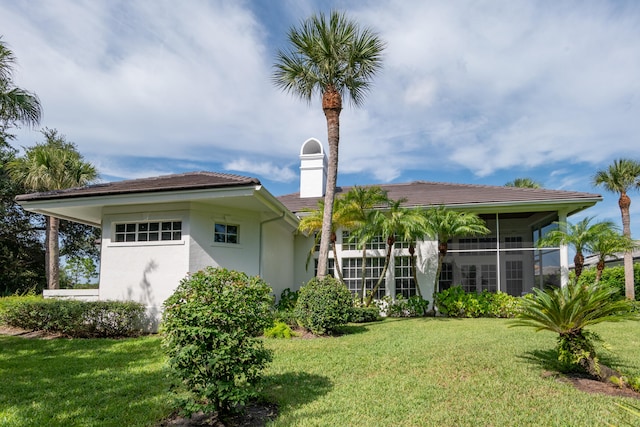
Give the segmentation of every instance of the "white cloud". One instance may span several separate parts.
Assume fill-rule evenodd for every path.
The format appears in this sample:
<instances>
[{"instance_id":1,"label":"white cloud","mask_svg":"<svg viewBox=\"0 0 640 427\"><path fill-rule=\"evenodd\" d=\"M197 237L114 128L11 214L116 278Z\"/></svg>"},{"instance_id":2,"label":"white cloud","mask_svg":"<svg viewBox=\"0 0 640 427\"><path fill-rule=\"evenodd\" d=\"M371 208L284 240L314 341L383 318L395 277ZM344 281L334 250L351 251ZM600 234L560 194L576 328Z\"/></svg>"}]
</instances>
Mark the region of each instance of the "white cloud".
<instances>
[{"instance_id":1,"label":"white cloud","mask_svg":"<svg viewBox=\"0 0 640 427\"><path fill-rule=\"evenodd\" d=\"M272 181L281 182L291 182L298 179L298 175L289 168L276 166L270 162L256 162L246 159L241 158L225 164L224 167L226 170L239 171L261 176Z\"/></svg>"}]
</instances>

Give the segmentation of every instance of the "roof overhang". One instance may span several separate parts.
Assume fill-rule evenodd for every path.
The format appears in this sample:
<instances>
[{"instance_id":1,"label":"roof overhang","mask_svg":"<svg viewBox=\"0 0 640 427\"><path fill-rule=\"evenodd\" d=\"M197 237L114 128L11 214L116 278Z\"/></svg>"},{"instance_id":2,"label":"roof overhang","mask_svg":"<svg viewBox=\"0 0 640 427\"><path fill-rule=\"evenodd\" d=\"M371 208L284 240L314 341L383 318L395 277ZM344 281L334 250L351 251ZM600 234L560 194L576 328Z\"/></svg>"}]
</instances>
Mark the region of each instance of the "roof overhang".
<instances>
[{"instance_id":1,"label":"roof overhang","mask_svg":"<svg viewBox=\"0 0 640 427\"><path fill-rule=\"evenodd\" d=\"M18 203L26 210L32 212L99 227L101 226L104 207L119 207L174 203L197 203L221 206L259 212L267 216L271 215L275 218L281 216L288 225L295 229L299 220L279 201L261 185L248 185L247 186L171 191L160 191L123 194L70 197L58 197L52 196L48 198L17 199Z\"/></svg>"}]
</instances>

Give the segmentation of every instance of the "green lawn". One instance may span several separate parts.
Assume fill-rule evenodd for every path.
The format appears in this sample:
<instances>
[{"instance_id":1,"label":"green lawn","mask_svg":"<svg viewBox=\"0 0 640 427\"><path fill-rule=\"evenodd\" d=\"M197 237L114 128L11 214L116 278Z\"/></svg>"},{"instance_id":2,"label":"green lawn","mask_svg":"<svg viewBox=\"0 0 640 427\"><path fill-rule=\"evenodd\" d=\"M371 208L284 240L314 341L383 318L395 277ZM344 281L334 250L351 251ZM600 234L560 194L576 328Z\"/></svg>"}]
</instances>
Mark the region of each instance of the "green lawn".
<instances>
[{"instance_id":1,"label":"green lawn","mask_svg":"<svg viewBox=\"0 0 640 427\"><path fill-rule=\"evenodd\" d=\"M555 340L554 334L522 328L507 328L508 321L496 319L390 319L383 322L349 327L350 334L334 338L302 340L267 340L267 345L275 351L274 361L266 373L265 398L280 404L280 415L273 426L596 426L619 423L624 414L613 403L625 401L637 404L635 400L584 394L569 385L541 375L548 367ZM173 410L158 337L122 340L32 340L0 336L0 426L152 426ZM600 325L594 329L612 346L611 352L600 354L607 363L632 375L640 376L640 321Z\"/></svg>"}]
</instances>

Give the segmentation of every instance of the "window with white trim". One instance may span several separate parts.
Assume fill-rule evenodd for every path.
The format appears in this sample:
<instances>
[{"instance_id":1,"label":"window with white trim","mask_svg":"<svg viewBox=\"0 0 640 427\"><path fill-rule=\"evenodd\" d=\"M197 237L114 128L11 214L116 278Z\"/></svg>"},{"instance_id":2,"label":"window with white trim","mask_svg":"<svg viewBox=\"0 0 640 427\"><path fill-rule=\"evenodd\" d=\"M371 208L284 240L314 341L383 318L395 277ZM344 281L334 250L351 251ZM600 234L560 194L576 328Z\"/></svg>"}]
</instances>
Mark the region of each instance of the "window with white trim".
<instances>
[{"instance_id":1,"label":"window with white trim","mask_svg":"<svg viewBox=\"0 0 640 427\"><path fill-rule=\"evenodd\" d=\"M348 231L342 231L342 250L360 250L361 248L359 240L357 236L352 234ZM375 250L386 249L386 239L380 235L376 235L366 243L366 249L371 250Z\"/></svg>"},{"instance_id":2,"label":"window with white trim","mask_svg":"<svg viewBox=\"0 0 640 427\"><path fill-rule=\"evenodd\" d=\"M401 293L404 298L408 298L417 294L416 287L411 266L411 257L405 256L403 257L395 257L395 273L396 295Z\"/></svg>"},{"instance_id":3,"label":"window with white trim","mask_svg":"<svg viewBox=\"0 0 640 427\"><path fill-rule=\"evenodd\" d=\"M359 294L361 290L362 264L362 258L344 258L342 261L342 267L343 277L348 289L355 295ZM365 294L369 294L375 286L382 272L384 266L385 258L382 257L366 258L365 279ZM386 279L384 278L374 297L376 299L381 299L386 293L385 287Z\"/></svg>"},{"instance_id":4,"label":"window with white trim","mask_svg":"<svg viewBox=\"0 0 640 427\"><path fill-rule=\"evenodd\" d=\"M523 261L506 261L505 264L506 285L507 291L510 295L518 296L522 294L523 286Z\"/></svg>"},{"instance_id":5,"label":"window with white trim","mask_svg":"<svg viewBox=\"0 0 640 427\"><path fill-rule=\"evenodd\" d=\"M115 224L114 240L119 243L124 242L143 242L166 241L177 241L182 239L182 221L158 221L156 222L147 222L121 223Z\"/></svg>"},{"instance_id":6,"label":"window with white trim","mask_svg":"<svg viewBox=\"0 0 640 427\"><path fill-rule=\"evenodd\" d=\"M239 244L239 226L230 224L222 223L214 223L214 242L218 243Z\"/></svg>"},{"instance_id":7,"label":"window with white trim","mask_svg":"<svg viewBox=\"0 0 640 427\"><path fill-rule=\"evenodd\" d=\"M439 289L440 291L448 289L452 286L453 282L453 263L443 262L441 268L440 276L439 281Z\"/></svg>"},{"instance_id":8,"label":"window with white trim","mask_svg":"<svg viewBox=\"0 0 640 427\"><path fill-rule=\"evenodd\" d=\"M496 264L484 264L480 266L481 273L480 280L481 291L486 290L490 292L497 292L497 268Z\"/></svg>"}]
</instances>

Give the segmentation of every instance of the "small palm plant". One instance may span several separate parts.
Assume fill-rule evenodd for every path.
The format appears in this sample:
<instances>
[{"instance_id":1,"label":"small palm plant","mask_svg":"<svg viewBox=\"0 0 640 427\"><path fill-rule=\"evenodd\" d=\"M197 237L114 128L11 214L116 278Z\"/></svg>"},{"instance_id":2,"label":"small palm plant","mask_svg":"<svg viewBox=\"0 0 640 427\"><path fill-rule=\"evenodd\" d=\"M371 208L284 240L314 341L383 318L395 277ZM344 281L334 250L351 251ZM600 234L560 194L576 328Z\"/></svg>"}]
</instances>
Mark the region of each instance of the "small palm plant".
<instances>
[{"instance_id":1,"label":"small palm plant","mask_svg":"<svg viewBox=\"0 0 640 427\"><path fill-rule=\"evenodd\" d=\"M630 300L616 298L617 290L611 287L592 284L583 286L574 282L563 287L544 291L535 288L532 297L523 298L521 310L512 326L523 326L534 327L536 331L547 330L558 333L557 348L559 361L565 370L582 370L601 380L607 380L613 376L620 378L621 374L603 365L599 364L594 347L594 340L598 339L597 334L585 330L586 327L604 322L611 322L637 318Z\"/></svg>"}]
</instances>

